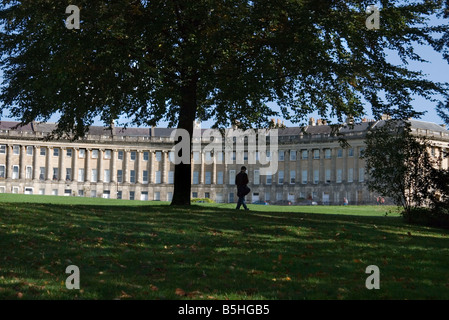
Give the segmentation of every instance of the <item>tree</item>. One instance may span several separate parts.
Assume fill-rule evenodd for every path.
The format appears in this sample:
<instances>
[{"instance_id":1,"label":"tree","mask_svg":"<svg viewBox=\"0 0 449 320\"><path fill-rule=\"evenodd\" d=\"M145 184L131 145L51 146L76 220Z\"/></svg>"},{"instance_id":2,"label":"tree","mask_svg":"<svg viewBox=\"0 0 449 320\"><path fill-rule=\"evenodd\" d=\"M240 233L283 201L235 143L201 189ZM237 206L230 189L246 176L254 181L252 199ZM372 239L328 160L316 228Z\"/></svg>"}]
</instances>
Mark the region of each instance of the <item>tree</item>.
<instances>
[{"instance_id":1,"label":"tree","mask_svg":"<svg viewBox=\"0 0 449 320\"><path fill-rule=\"evenodd\" d=\"M368 0L258 0L254 1L232 0L154 0L78 0L74 1L38 0L32 1L4 0L0 5L0 65L4 71L4 81L0 97L0 105L23 123L39 120L48 120L54 113L60 116L54 135L75 139L83 136L94 118L99 117L108 125L121 116L126 116L134 125L155 125L162 120L167 120L170 126L185 129L192 136L194 120L214 120L216 128L226 128L238 121L242 128L269 127L270 119L280 113L285 119L300 123L311 112L317 110L324 119L335 118L340 123L347 115L360 120L366 103L370 105L375 116L387 113L403 118L420 116L411 106L413 95L420 95L432 101L434 93L446 96L446 85L426 80L424 74L407 69L407 62L424 60L413 50L416 43L427 45L442 52L447 47L437 37L447 31L447 25L428 26L426 18L444 11L443 1L382 1L380 30L367 30L366 25ZM175 186L172 204L190 204L191 169L189 162L175 165ZM66 7L75 3L80 10L80 29L65 28ZM397 52L404 65L394 65L387 60L387 52ZM280 107L279 113L268 106L268 102L276 102Z\"/></svg>"},{"instance_id":2,"label":"tree","mask_svg":"<svg viewBox=\"0 0 449 320\"><path fill-rule=\"evenodd\" d=\"M412 134L410 122L398 120L389 120L380 123L369 132L366 137L366 149L363 156L366 164L366 169L369 174L369 178L367 182L369 190L378 193L382 196L391 198L397 206L402 206L408 216L413 208L428 204L431 200L436 188L436 181L433 177L438 164L436 160L432 159L428 150L429 142L425 137Z\"/></svg>"}]
</instances>

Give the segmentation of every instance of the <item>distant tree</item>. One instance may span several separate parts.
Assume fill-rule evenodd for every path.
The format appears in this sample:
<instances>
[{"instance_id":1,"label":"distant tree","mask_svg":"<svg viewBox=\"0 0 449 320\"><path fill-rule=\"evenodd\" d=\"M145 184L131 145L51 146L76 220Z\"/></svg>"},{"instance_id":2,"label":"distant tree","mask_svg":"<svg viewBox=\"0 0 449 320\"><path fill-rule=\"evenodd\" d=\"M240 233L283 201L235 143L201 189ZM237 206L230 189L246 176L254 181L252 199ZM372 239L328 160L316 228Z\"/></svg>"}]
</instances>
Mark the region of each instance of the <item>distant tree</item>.
<instances>
[{"instance_id":1,"label":"distant tree","mask_svg":"<svg viewBox=\"0 0 449 320\"><path fill-rule=\"evenodd\" d=\"M340 123L347 115L359 120L364 114L366 102L370 105L375 116L387 113L403 118L420 116L410 105L414 94L431 100L434 94L447 96L445 85L426 80L424 74L407 68L408 61L424 61L415 51L416 43L444 51L447 44L438 37L449 29L444 21L431 27L426 19L445 12L443 0L396 1L383 0L380 15L380 30L369 30L365 23L368 17L366 10L372 1L360 0L257 0L253 1L233 0L113 0L35 0L31 1L3 0L0 4L0 65L5 73L0 95L0 106L24 123L49 119L54 114L60 115L55 136L68 134L70 138L83 137L93 120L99 116L107 126L120 117L127 117L134 125L155 125L166 119L170 126L185 129L192 136L194 120L214 120L214 127L225 128L238 121L242 127L267 127L271 118L279 115L294 122L302 122L309 113L317 110L323 119L335 117ZM175 165L175 179L172 205L190 205L191 183L191 166L188 162ZM76 5L80 10L80 29L68 29L65 25L67 5ZM392 64L386 56L396 52L402 61L401 65ZM271 109L268 102L276 102L280 107L280 113Z\"/></svg>"},{"instance_id":2,"label":"distant tree","mask_svg":"<svg viewBox=\"0 0 449 320\"><path fill-rule=\"evenodd\" d=\"M428 205L435 193L436 183L433 177L438 164L437 160L433 159L429 153L429 142L425 137L412 134L410 123L406 121L396 120L388 120L382 125L373 128L366 136L366 149L363 156L365 160L367 172L369 176L367 183L369 190L377 193L384 197L391 198L397 206L402 206L408 215L414 207L419 207L423 205Z\"/></svg>"}]
</instances>

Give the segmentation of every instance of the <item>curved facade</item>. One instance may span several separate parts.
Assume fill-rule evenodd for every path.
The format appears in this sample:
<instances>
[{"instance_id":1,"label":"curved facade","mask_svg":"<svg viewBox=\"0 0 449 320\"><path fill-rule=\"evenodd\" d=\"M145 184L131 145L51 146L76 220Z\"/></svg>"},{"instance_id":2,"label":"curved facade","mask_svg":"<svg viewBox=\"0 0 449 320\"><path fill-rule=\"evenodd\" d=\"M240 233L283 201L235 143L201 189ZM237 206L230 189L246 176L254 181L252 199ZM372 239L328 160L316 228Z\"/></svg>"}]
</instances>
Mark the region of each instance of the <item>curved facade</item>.
<instances>
[{"instance_id":1,"label":"curved facade","mask_svg":"<svg viewBox=\"0 0 449 320\"><path fill-rule=\"evenodd\" d=\"M84 139L74 142L67 140L46 141L45 137L55 128L54 124L36 123L16 128L17 123L2 121L0 125L0 193L39 194L51 195L170 201L173 193L174 164L171 160L173 143L170 137L173 129L159 128L115 128L111 130L100 127L92 127ZM376 202L376 196L367 190L364 160L359 156L363 153L365 133L382 121L367 121L339 129L340 137L332 133L332 128L322 122L311 119L309 126L277 129L277 150L269 155L278 159L276 172L270 176L261 174L263 166L247 159L256 159L260 156L258 151L245 144L240 148L211 152L205 147L211 139L203 139L201 147L192 150L192 198L210 198L218 202L237 202L234 178L243 163L248 169L251 192L247 197L247 203L258 201L304 203L341 204L346 197L350 204L370 204ZM412 130L417 134L426 135L431 141L430 149L433 156L441 158L441 167L448 168L448 159L443 157L443 153L449 151L449 131L437 124L412 120ZM343 135L349 147L343 148L339 141ZM238 159L244 159L239 164Z\"/></svg>"}]
</instances>

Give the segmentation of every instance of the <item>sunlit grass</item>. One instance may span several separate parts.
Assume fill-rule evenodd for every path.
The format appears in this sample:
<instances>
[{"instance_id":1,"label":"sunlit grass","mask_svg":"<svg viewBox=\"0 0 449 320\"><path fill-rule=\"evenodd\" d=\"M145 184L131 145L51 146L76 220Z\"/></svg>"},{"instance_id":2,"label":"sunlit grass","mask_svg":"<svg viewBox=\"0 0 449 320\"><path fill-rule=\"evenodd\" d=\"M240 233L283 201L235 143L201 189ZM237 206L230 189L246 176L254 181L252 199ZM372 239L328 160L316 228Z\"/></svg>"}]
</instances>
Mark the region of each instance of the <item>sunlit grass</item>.
<instances>
[{"instance_id":1,"label":"sunlit grass","mask_svg":"<svg viewBox=\"0 0 449 320\"><path fill-rule=\"evenodd\" d=\"M449 299L449 231L407 224L395 213L384 214L395 208L379 207L342 207L250 206L251 212L236 211L233 205L206 204L177 208L171 207L167 203L67 197L0 195L0 298L5 299L271 299ZM73 264L80 268L81 290L67 290L65 268ZM373 264L380 268L380 290L366 290L366 267Z\"/></svg>"}]
</instances>

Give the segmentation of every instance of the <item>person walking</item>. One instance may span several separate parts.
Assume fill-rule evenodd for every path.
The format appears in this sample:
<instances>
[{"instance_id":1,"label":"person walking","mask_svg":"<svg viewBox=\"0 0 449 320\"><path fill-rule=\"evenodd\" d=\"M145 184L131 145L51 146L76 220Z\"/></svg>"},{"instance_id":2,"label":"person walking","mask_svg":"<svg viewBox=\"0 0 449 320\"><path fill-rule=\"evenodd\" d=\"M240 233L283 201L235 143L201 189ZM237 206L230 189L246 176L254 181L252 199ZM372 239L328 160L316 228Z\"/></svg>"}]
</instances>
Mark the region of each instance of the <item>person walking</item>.
<instances>
[{"instance_id":1,"label":"person walking","mask_svg":"<svg viewBox=\"0 0 449 320\"><path fill-rule=\"evenodd\" d=\"M238 200L236 209L239 210L242 204L245 210L249 210L245 202L245 196L250 192L250 188L246 185L249 183L248 175L246 174L246 170L247 170L245 166L241 166L241 170L236 176L235 183L237 186L237 192Z\"/></svg>"}]
</instances>

